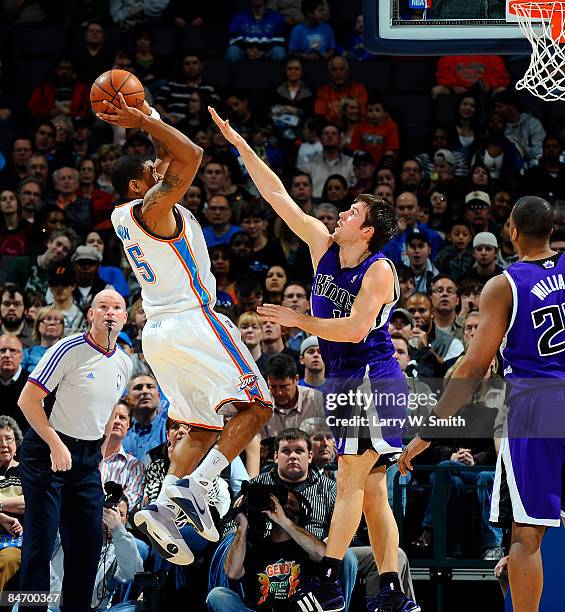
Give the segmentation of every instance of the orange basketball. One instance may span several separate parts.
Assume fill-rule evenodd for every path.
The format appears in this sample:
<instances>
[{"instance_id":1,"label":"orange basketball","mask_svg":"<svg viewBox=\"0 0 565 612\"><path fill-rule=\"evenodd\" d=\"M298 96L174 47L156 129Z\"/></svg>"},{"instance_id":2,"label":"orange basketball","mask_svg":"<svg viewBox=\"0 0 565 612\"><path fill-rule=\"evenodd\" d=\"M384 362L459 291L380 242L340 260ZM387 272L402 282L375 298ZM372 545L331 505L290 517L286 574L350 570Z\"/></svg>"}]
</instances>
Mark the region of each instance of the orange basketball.
<instances>
[{"instance_id":1,"label":"orange basketball","mask_svg":"<svg viewBox=\"0 0 565 612\"><path fill-rule=\"evenodd\" d=\"M136 108L141 108L144 101L144 91L143 86L136 76L127 71L119 69L115 69L106 72L99 76L92 85L90 93L90 100L92 108L95 113L107 112L112 113L111 106L104 105L104 100L112 101L115 105L120 106L120 102L118 96L118 92L123 95L127 105Z\"/></svg>"}]
</instances>

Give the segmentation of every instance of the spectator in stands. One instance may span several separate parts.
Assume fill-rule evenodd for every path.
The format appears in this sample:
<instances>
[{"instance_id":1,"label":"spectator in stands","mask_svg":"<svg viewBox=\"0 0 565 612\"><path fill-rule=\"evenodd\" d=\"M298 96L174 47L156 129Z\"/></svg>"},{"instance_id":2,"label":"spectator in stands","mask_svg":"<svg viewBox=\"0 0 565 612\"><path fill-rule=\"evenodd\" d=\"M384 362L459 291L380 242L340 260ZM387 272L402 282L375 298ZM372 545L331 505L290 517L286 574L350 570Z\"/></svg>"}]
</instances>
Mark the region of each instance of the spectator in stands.
<instances>
[{"instance_id":1,"label":"spectator in stands","mask_svg":"<svg viewBox=\"0 0 565 612\"><path fill-rule=\"evenodd\" d=\"M169 63L167 59L156 54L153 49L154 37L154 32L144 24L140 24L136 29L134 35L135 52L132 58L135 70L134 71L139 80L148 88L154 97L158 91L167 81Z\"/></svg>"},{"instance_id":2,"label":"spectator in stands","mask_svg":"<svg viewBox=\"0 0 565 612\"><path fill-rule=\"evenodd\" d=\"M102 258L101 254L94 246L79 246L72 255L71 262L73 264L76 280L76 287L73 292L73 299L85 316L89 308L93 298L97 293L105 289L115 289L112 285L102 280L99 275L99 269Z\"/></svg>"},{"instance_id":3,"label":"spectator in stands","mask_svg":"<svg viewBox=\"0 0 565 612\"><path fill-rule=\"evenodd\" d=\"M490 232L480 232L473 238L473 256L475 259L475 264L473 268L467 276L467 278L475 279L485 283L493 277L503 272L503 269L497 264L498 250L498 242L496 236Z\"/></svg>"},{"instance_id":4,"label":"spectator in stands","mask_svg":"<svg viewBox=\"0 0 565 612\"><path fill-rule=\"evenodd\" d=\"M335 56L328 61L328 65L330 81L327 85L323 85L318 89L314 109L315 114L322 116L327 121L331 123L337 123L339 119L339 112L341 99L345 97L357 98L361 107L362 117L365 118L367 107L368 95L365 85L350 80L349 65L346 59L340 56Z\"/></svg>"},{"instance_id":5,"label":"spectator in stands","mask_svg":"<svg viewBox=\"0 0 565 612\"><path fill-rule=\"evenodd\" d=\"M431 253L430 239L427 230L416 228L408 231L406 238L406 251L410 267L414 273L414 277L415 291L421 293L427 293L429 285L434 277L439 272L430 259Z\"/></svg>"},{"instance_id":6,"label":"spectator in stands","mask_svg":"<svg viewBox=\"0 0 565 612\"><path fill-rule=\"evenodd\" d=\"M62 264L54 267L49 276L49 289L52 295L54 307L63 314L64 326L64 330L63 335L65 336L84 331L87 326L86 320L83 313L75 303L73 299L73 292L76 287L76 280L73 268L67 264Z\"/></svg>"},{"instance_id":7,"label":"spectator in stands","mask_svg":"<svg viewBox=\"0 0 565 612\"><path fill-rule=\"evenodd\" d=\"M49 272L55 265L67 257L74 250L79 238L71 228L61 228L50 233L45 250L36 257L19 257L15 259L8 273L8 281L17 284L22 284L26 290L34 290L44 295L48 287Z\"/></svg>"},{"instance_id":8,"label":"spectator in stands","mask_svg":"<svg viewBox=\"0 0 565 612\"><path fill-rule=\"evenodd\" d=\"M30 174L28 163L33 154L32 139L28 134L21 133L15 135L12 140L11 153L10 159L0 173L0 189L16 189L21 180L27 178Z\"/></svg>"},{"instance_id":9,"label":"spectator in stands","mask_svg":"<svg viewBox=\"0 0 565 612\"><path fill-rule=\"evenodd\" d=\"M97 185L96 166L93 159L86 157L80 160L78 164L79 182L78 197L83 198L89 202L95 229L103 230L110 228L110 216L113 210L113 204L114 200L111 194L100 189Z\"/></svg>"},{"instance_id":10,"label":"spectator in stands","mask_svg":"<svg viewBox=\"0 0 565 612\"><path fill-rule=\"evenodd\" d=\"M470 89L476 84L485 92L491 92L496 93L506 88L510 83L510 78L502 57L494 55L469 55L467 56L445 56L439 59L436 74L436 85L431 89L432 96L435 100L438 95L452 93L460 94Z\"/></svg>"},{"instance_id":11,"label":"spectator in stands","mask_svg":"<svg viewBox=\"0 0 565 612\"><path fill-rule=\"evenodd\" d=\"M197 179L190 187L179 203L182 206L186 207L200 222L203 219L202 210L204 202L204 197L205 193L203 185Z\"/></svg>"},{"instance_id":12,"label":"spectator in stands","mask_svg":"<svg viewBox=\"0 0 565 612\"><path fill-rule=\"evenodd\" d=\"M23 354L22 365L23 369L31 372L48 349L64 336L64 320L63 313L53 306L45 306L39 310L34 321L32 339L37 343L32 346L25 349Z\"/></svg>"},{"instance_id":13,"label":"spectator in stands","mask_svg":"<svg viewBox=\"0 0 565 612\"><path fill-rule=\"evenodd\" d=\"M263 353L261 346L263 335L263 323L257 313L253 311L243 312L239 318L237 324L242 340L249 350L262 375L266 378L267 374L267 365L269 360L269 356Z\"/></svg>"},{"instance_id":14,"label":"spectator in stands","mask_svg":"<svg viewBox=\"0 0 565 612\"><path fill-rule=\"evenodd\" d=\"M406 300L415 292L415 278L413 270L409 267L401 263L396 265L397 272L399 280L400 294L398 306L401 307L405 307Z\"/></svg>"},{"instance_id":15,"label":"spectator in stands","mask_svg":"<svg viewBox=\"0 0 565 612\"><path fill-rule=\"evenodd\" d=\"M310 336L301 343L300 350L300 362L304 367L304 376L298 382L299 385L316 389L322 390L325 383L325 365L321 356L318 339L316 336Z\"/></svg>"},{"instance_id":16,"label":"spectator in stands","mask_svg":"<svg viewBox=\"0 0 565 612\"><path fill-rule=\"evenodd\" d=\"M221 244L228 245L233 235L242 230L239 226L231 224L232 210L229 202L226 196L220 193L216 193L210 197L204 207L204 215L209 225L203 229L204 236L208 248Z\"/></svg>"},{"instance_id":17,"label":"spectator in stands","mask_svg":"<svg viewBox=\"0 0 565 612\"><path fill-rule=\"evenodd\" d=\"M307 287L302 283L294 281L290 281L285 287L283 291L281 305L294 311L300 314L307 314L310 310L310 293ZM302 342L307 336L306 332L298 328L290 327L287 330L288 336L287 341L287 345L294 350L299 352Z\"/></svg>"},{"instance_id":18,"label":"spectator in stands","mask_svg":"<svg viewBox=\"0 0 565 612\"><path fill-rule=\"evenodd\" d=\"M212 159L203 167L202 179L206 192L206 199L207 201L214 195L223 193L225 178L225 170L223 164L216 160Z\"/></svg>"},{"instance_id":19,"label":"spectator in stands","mask_svg":"<svg viewBox=\"0 0 565 612\"><path fill-rule=\"evenodd\" d=\"M0 336L0 397L3 413L14 418L23 431L27 430L29 426L17 404L19 396L27 380L29 373L21 367L23 355L23 346L20 337L4 332ZM2 297L2 303L6 299ZM4 306L0 306L4 310ZM8 294L4 293L3 296Z\"/></svg>"},{"instance_id":20,"label":"spectator in stands","mask_svg":"<svg viewBox=\"0 0 565 612\"><path fill-rule=\"evenodd\" d=\"M229 27L230 40L226 55L226 59L233 61L265 59L276 60L283 60L286 54L285 49L285 23L282 15L266 7L266 0L250 0L250 8L242 11L233 18Z\"/></svg>"},{"instance_id":21,"label":"spectator in stands","mask_svg":"<svg viewBox=\"0 0 565 612\"><path fill-rule=\"evenodd\" d=\"M0 468L4 469L0 482L0 498L2 502L0 514L0 541L2 545L0 552L0 593L5 592L7 585L11 585L12 590L17 590L17 586L10 582L16 575L19 569L21 560L21 546L23 531L23 517L25 504L19 470L19 463L15 458L16 452L22 441L22 432L16 421L9 416L4 415L0 417Z\"/></svg>"},{"instance_id":22,"label":"spectator in stands","mask_svg":"<svg viewBox=\"0 0 565 612\"><path fill-rule=\"evenodd\" d=\"M490 219L490 212L491 200L489 195L484 191L472 191L465 196L465 218L469 221L471 230L474 236L480 232L489 231L497 228L492 228L492 222Z\"/></svg>"},{"instance_id":23,"label":"spectator in stands","mask_svg":"<svg viewBox=\"0 0 565 612\"><path fill-rule=\"evenodd\" d=\"M37 154L41 154L49 157L54 153L56 137L56 129L52 122L46 119L42 119L37 122L34 132L34 152Z\"/></svg>"},{"instance_id":24,"label":"spectator in stands","mask_svg":"<svg viewBox=\"0 0 565 612\"><path fill-rule=\"evenodd\" d=\"M55 204L64 212L66 224L80 234L85 235L92 228L92 213L91 202L82 196L77 195L79 188L79 172L75 168L69 167L63 167L53 172L53 178L55 190L55 197L47 202Z\"/></svg>"},{"instance_id":25,"label":"spectator in stands","mask_svg":"<svg viewBox=\"0 0 565 612\"><path fill-rule=\"evenodd\" d=\"M437 329L433 317L431 300L427 295L420 293L414 293L406 302L406 308L414 320L414 326L411 332L410 343L416 350L414 358L418 366L419 376L425 378L441 378L447 369L464 351L464 347L461 341Z\"/></svg>"},{"instance_id":26,"label":"spectator in stands","mask_svg":"<svg viewBox=\"0 0 565 612\"><path fill-rule=\"evenodd\" d=\"M422 186L423 173L419 163L416 159L408 159L403 162L400 174L401 184L402 189L416 194L417 196L422 191L423 185Z\"/></svg>"},{"instance_id":27,"label":"spectator in stands","mask_svg":"<svg viewBox=\"0 0 565 612\"><path fill-rule=\"evenodd\" d=\"M471 92L465 92L456 97L454 116L455 114L454 129L455 151L463 155L468 165L474 152L480 143L481 129L481 109L479 97L475 94Z\"/></svg>"},{"instance_id":28,"label":"spectator in stands","mask_svg":"<svg viewBox=\"0 0 565 612\"><path fill-rule=\"evenodd\" d=\"M273 241L269 241L267 232L268 226L266 211L263 206L254 204L244 204L240 210L240 225L242 230L249 234L253 242L252 251L251 262L249 267L252 272L263 278L270 267L274 265L286 266L286 260L280 244Z\"/></svg>"},{"instance_id":29,"label":"spectator in stands","mask_svg":"<svg viewBox=\"0 0 565 612\"><path fill-rule=\"evenodd\" d=\"M68 58L62 58L57 61L54 71L52 80L46 82L35 87L28 102L28 109L34 119L52 117L58 115L64 115L68 117L87 116L90 112L89 89L86 85L77 80L73 62Z\"/></svg>"},{"instance_id":30,"label":"spectator in stands","mask_svg":"<svg viewBox=\"0 0 565 612\"><path fill-rule=\"evenodd\" d=\"M505 269L512 264L518 261L519 257L510 238L510 218L509 216L502 226L500 233L500 242L497 263L504 269Z\"/></svg>"},{"instance_id":31,"label":"spectator in stands","mask_svg":"<svg viewBox=\"0 0 565 612\"><path fill-rule=\"evenodd\" d=\"M115 606L111 606L112 599L119 589L133 582L136 573L143 571L143 562L135 537L126 530L129 506L127 495L122 495L117 504L111 507L104 507L102 516L103 526L103 540L91 603L91 610L101 611L115 608L125 610L136 610L136 601L127 601ZM60 539L58 539L51 562L51 582L52 588L60 592L64 578L64 555ZM59 612L60 608L52 604L49 608L50 612Z\"/></svg>"},{"instance_id":32,"label":"spectator in stands","mask_svg":"<svg viewBox=\"0 0 565 612\"><path fill-rule=\"evenodd\" d=\"M327 202L323 202L315 207L314 212L314 217L321 221L328 229L330 233L334 233L333 232L337 226L339 212L336 206Z\"/></svg>"},{"instance_id":33,"label":"spectator in stands","mask_svg":"<svg viewBox=\"0 0 565 612\"><path fill-rule=\"evenodd\" d=\"M436 127L431 134L430 142L428 151L418 154L416 158L423 172L426 177L431 177L434 171L435 155L439 150L446 150L450 152L453 157L453 172L455 176L468 176L469 172L469 167L468 162L465 156L461 151L454 151L449 138L449 133L447 129L443 127Z\"/></svg>"},{"instance_id":34,"label":"spectator in stands","mask_svg":"<svg viewBox=\"0 0 565 612\"><path fill-rule=\"evenodd\" d=\"M436 186L430 190L429 199L429 208L430 218L428 222L428 226L438 232L438 233L445 240L446 233L450 226L453 215L451 208L451 200L445 189Z\"/></svg>"},{"instance_id":35,"label":"spectator in stands","mask_svg":"<svg viewBox=\"0 0 565 612\"><path fill-rule=\"evenodd\" d=\"M527 112L523 112L517 93L509 89L506 89L495 96L495 109L506 121L505 136L512 142L518 146L527 168L534 166L541 155L543 151L543 141L546 134L543 126L539 120Z\"/></svg>"},{"instance_id":36,"label":"spectator in stands","mask_svg":"<svg viewBox=\"0 0 565 612\"><path fill-rule=\"evenodd\" d=\"M284 17L287 26L293 26L303 21L304 17L301 0L268 0L267 4L268 8L278 12ZM328 22L330 19L330 13L327 0L322 0L324 5L323 20Z\"/></svg>"},{"instance_id":37,"label":"spectator in stands","mask_svg":"<svg viewBox=\"0 0 565 612\"><path fill-rule=\"evenodd\" d=\"M447 275L443 274L439 274L433 280L431 286L431 298L433 310L433 314L436 328L446 333L451 336L462 340L463 336L463 326L457 318L456 312L460 303L458 288L455 280Z\"/></svg>"},{"instance_id":38,"label":"spectator in stands","mask_svg":"<svg viewBox=\"0 0 565 612\"><path fill-rule=\"evenodd\" d=\"M386 109L384 102L381 96L373 94L368 98L367 113L367 119L355 127L351 142L351 149L355 151L361 149L369 153L372 157L378 167L385 155L390 155L396 158L399 148L399 140L398 127L396 123L390 116Z\"/></svg>"},{"instance_id":39,"label":"spectator in stands","mask_svg":"<svg viewBox=\"0 0 565 612\"><path fill-rule=\"evenodd\" d=\"M297 170L292 174L289 192L291 197L300 207L306 214L312 214L314 208L313 195L313 187L311 178L309 174L303 171Z\"/></svg>"},{"instance_id":40,"label":"spectator in stands","mask_svg":"<svg viewBox=\"0 0 565 612\"><path fill-rule=\"evenodd\" d=\"M326 180L323 187L321 198L320 198L323 203L328 203L332 205L340 212L348 209L351 203L351 198L349 192L349 186L345 178L340 174L330 174Z\"/></svg>"},{"instance_id":41,"label":"spectator in stands","mask_svg":"<svg viewBox=\"0 0 565 612\"><path fill-rule=\"evenodd\" d=\"M304 59L309 60L329 59L334 55L336 46L334 34L330 25L324 21L324 15L325 9L323 0L302 0L301 9L304 16L304 21L294 26L292 30L289 42L289 52Z\"/></svg>"},{"instance_id":42,"label":"spectator in stands","mask_svg":"<svg viewBox=\"0 0 565 612\"><path fill-rule=\"evenodd\" d=\"M304 419L315 416L324 417L321 393L311 388L298 386L299 377L294 359L288 355L280 354L272 357L268 362L267 375L267 380L274 402L274 408L273 415L267 424L261 429L261 439L276 436L282 431L291 427L298 427Z\"/></svg>"},{"instance_id":43,"label":"spectator in stands","mask_svg":"<svg viewBox=\"0 0 565 612\"><path fill-rule=\"evenodd\" d=\"M375 163L371 155L365 151L355 151L353 155L353 171L355 179L355 184L349 189L349 195L353 198L362 193L371 193L374 187Z\"/></svg>"},{"instance_id":44,"label":"spectator in stands","mask_svg":"<svg viewBox=\"0 0 565 612\"><path fill-rule=\"evenodd\" d=\"M22 218L32 224L35 220L36 216L43 204L42 197L42 188L40 182L31 176L19 182L17 194L20 200L22 209Z\"/></svg>"},{"instance_id":45,"label":"spectator in stands","mask_svg":"<svg viewBox=\"0 0 565 612\"><path fill-rule=\"evenodd\" d=\"M111 182L111 169L113 162L123 155L122 154L120 147L114 144L104 144L99 148L97 156L98 156L99 170L97 181L98 188L102 190L115 196L115 192Z\"/></svg>"},{"instance_id":46,"label":"spectator in stands","mask_svg":"<svg viewBox=\"0 0 565 612\"><path fill-rule=\"evenodd\" d=\"M382 183L383 184L378 184L375 188L373 192L375 196L381 198L393 206L395 200L393 191L389 185Z\"/></svg>"},{"instance_id":47,"label":"spectator in stands","mask_svg":"<svg viewBox=\"0 0 565 612\"><path fill-rule=\"evenodd\" d=\"M101 74L112 66L113 58L111 53L106 44L104 28L101 23L94 21L90 21L86 26L84 33L84 44L74 55L77 76L80 81L84 83L91 83Z\"/></svg>"},{"instance_id":48,"label":"spectator in stands","mask_svg":"<svg viewBox=\"0 0 565 612\"><path fill-rule=\"evenodd\" d=\"M128 402L133 408L132 424L123 442L123 449L141 461L150 450L164 443L166 438L165 426L166 420L162 414L158 414L159 402L159 394L157 380L151 375L145 373L132 377L129 383L127 397Z\"/></svg>"},{"instance_id":49,"label":"spectator in stands","mask_svg":"<svg viewBox=\"0 0 565 612\"><path fill-rule=\"evenodd\" d=\"M112 481L122 486L130 508L136 507L142 500L145 470L143 464L131 454L125 451L123 447L123 442L128 432L130 425L130 409L125 400L120 400L115 406L106 428L107 442L104 451L103 459L99 466L101 474L102 482Z\"/></svg>"},{"instance_id":50,"label":"spectator in stands","mask_svg":"<svg viewBox=\"0 0 565 612\"><path fill-rule=\"evenodd\" d=\"M553 135L549 135L544 138L543 145L543 152L538 164L526 172L521 187L523 193L540 196L551 202L565 198L565 163L560 161L560 158L563 148L557 137Z\"/></svg>"},{"instance_id":51,"label":"spectator in stands","mask_svg":"<svg viewBox=\"0 0 565 612\"><path fill-rule=\"evenodd\" d=\"M299 146L296 161L296 166L301 167L305 164L309 163L315 155L322 152L323 148L320 141L321 125L321 121L319 117L315 116L310 116L304 121L302 142Z\"/></svg>"},{"instance_id":52,"label":"spectator in stands","mask_svg":"<svg viewBox=\"0 0 565 612\"><path fill-rule=\"evenodd\" d=\"M7 282L0 290L0 318L1 324L0 333L18 337L24 347L33 346L32 332L32 328L26 320L26 311L29 306L29 302L26 295L19 286Z\"/></svg>"},{"instance_id":53,"label":"spectator in stands","mask_svg":"<svg viewBox=\"0 0 565 612\"><path fill-rule=\"evenodd\" d=\"M35 153L28 159L27 166L27 171L29 176L36 179L39 183L43 191L44 197L51 185L50 181L48 159L45 155Z\"/></svg>"},{"instance_id":54,"label":"spectator in stands","mask_svg":"<svg viewBox=\"0 0 565 612\"><path fill-rule=\"evenodd\" d=\"M286 285L288 280L285 268L281 266L272 266L268 271L265 278L265 290L264 294L266 303L276 304L280 304L282 300L282 296L283 290Z\"/></svg>"},{"instance_id":55,"label":"spectator in stands","mask_svg":"<svg viewBox=\"0 0 565 612\"><path fill-rule=\"evenodd\" d=\"M360 61L366 61L374 59L374 54L367 50L365 46L364 29L364 20L362 14L358 14L356 17L351 36L345 42L343 49L340 50L340 53L349 60Z\"/></svg>"},{"instance_id":56,"label":"spectator in stands","mask_svg":"<svg viewBox=\"0 0 565 612\"><path fill-rule=\"evenodd\" d=\"M435 260L435 265L442 274L450 275L457 283L466 276L473 266L474 260L471 248L472 236L470 225L466 219L455 219L452 223L447 236L447 240L448 244L439 252Z\"/></svg>"},{"instance_id":57,"label":"spectator in stands","mask_svg":"<svg viewBox=\"0 0 565 612\"><path fill-rule=\"evenodd\" d=\"M24 255L26 244L31 231L32 226L30 222L24 219L21 202L16 192L8 189L0 191L0 255L9 256L20 256Z\"/></svg>"},{"instance_id":58,"label":"spectator in stands","mask_svg":"<svg viewBox=\"0 0 565 612\"><path fill-rule=\"evenodd\" d=\"M344 97L340 103L339 118L338 122L341 127L341 147L344 151L348 151L352 150L351 142L354 131L361 121L361 115L360 104L356 98Z\"/></svg>"},{"instance_id":59,"label":"spectator in stands","mask_svg":"<svg viewBox=\"0 0 565 612\"><path fill-rule=\"evenodd\" d=\"M346 156L341 153L341 137L339 127L334 124L328 124L323 129L321 133L321 140L323 151L313 156L310 162L303 164L300 169L307 173L311 176L313 185L313 194L314 198L321 198L324 183L331 174L341 174L349 185L353 180L353 167L352 158Z\"/></svg>"},{"instance_id":60,"label":"spectator in stands","mask_svg":"<svg viewBox=\"0 0 565 612\"><path fill-rule=\"evenodd\" d=\"M299 358L299 353L290 348L285 345L283 334L283 328L277 323L264 321L263 324L263 332L262 349L264 353L271 357L275 355L281 354L289 355L295 362L298 372ZM285 334L286 332L286 328L284 328Z\"/></svg>"},{"instance_id":61,"label":"spectator in stands","mask_svg":"<svg viewBox=\"0 0 565 612\"><path fill-rule=\"evenodd\" d=\"M218 292L222 292L228 294L233 302L236 303L235 284L233 266L228 245L226 244L218 244L209 250L212 272L216 280L216 285Z\"/></svg>"},{"instance_id":62,"label":"spectator in stands","mask_svg":"<svg viewBox=\"0 0 565 612\"><path fill-rule=\"evenodd\" d=\"M484 282L474 279L464 278L459 285L460 290L461 308L458 316L462 321L471 312L478 310L479 306L479 301L481 292L484 285Z\"/></svg>"},{"instance_id":63,"label":"spectator in stands","mask_svg":"<svg viewBox=\"0 0 565 612\"><path fill-rule=\"evenodd\" d=\"M257 306L263 303L262 285L258 275L250 273L238 276L235 287L236 301L238 308L238 314L249 311L256 311Z\"/></svg>"},{"instance_id":64,"label":"spectator in stands","mask_svg":"<svg viewBox=\"0 0 565 612\"><path fill-rule=\"evenodd\" d=\"M39 211L33 224L31 232L28 238L26 252L29 257L42 251L45 247L49 237L53 231L64 228L64 214L56 205L44 205Z\"/></svg>"},{"instance_id":65,"label":"spectator in stands","mask_svg":"<svg viewBox=\"0 0 565 612\"><path fill-rule=\"evenodd\" d=\"M510 192L504 189L500 189L494 193L491 204L490 215L495 223L500 226L507 220L513 207L515 198ZM523 192L530 193L527 189Z\"/></svg>"},{"instance_id":66,"label":"spectator in stands","mask_svg":"<svg viewBox=\"0 0 565 612\"><path fill-rule=\"evenodd\" d=\"M336 458L336 450L335 439L331 430L328 426L324 418L314 417L303 420L299 428L309 435L312 443L312 456L311 469L317 469L319 473L335 480L337 467Z\"/></svg>"}]
</instances>

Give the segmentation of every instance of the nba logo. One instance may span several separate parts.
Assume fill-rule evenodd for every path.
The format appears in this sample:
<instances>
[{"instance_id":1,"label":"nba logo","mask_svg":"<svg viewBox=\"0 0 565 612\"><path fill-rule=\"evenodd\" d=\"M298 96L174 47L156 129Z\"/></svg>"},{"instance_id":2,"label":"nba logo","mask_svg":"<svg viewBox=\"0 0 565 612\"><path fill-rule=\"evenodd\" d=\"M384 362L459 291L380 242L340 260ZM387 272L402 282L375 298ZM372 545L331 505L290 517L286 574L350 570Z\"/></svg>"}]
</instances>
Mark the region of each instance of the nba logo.
<instances>
[{"instance_id":1,"label":"nba logo","mask_svg":"<svg viewBox=\"0 0 565 612\"><path fill-rule=\"evenodd\" d=\"M117 379L117 383L116 390L119 390L121 386L121 384L122 378L120 374L118 374Z\"/></svg>"},{"instance_id":2,"label":"nba logo","mask_svg":"<svg viewBox=\"0 0 565 612\"><path fill-rule=\"evenodd\" d=\"M239 390L244 391L242 390L249 389L253 389L257 387L257 375L250 373L248 374L244 374L239 377Z\"/></svg>"},{"instance_id":3,"label":"nba logo","mask_svg":"<svg viewBox=\"0 0 565 612\"><path fill-rule=\"evenodd\" d=\"M409 8L412 9L417 9L424 10L428 8L431 8L432 2L431 0L409 0Z\"/></svg>"}]
</instances>

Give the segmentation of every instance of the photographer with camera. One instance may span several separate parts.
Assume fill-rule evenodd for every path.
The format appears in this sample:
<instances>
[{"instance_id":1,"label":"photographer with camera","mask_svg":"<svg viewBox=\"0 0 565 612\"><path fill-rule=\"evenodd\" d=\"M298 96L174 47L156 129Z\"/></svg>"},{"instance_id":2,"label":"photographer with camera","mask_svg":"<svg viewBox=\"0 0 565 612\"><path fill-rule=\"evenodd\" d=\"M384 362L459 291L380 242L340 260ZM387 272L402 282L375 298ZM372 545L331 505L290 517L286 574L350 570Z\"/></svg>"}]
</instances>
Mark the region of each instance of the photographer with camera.
<instances>
[{"instance_id":1,"label":"photographer with camera","mask_svg":"<svg viewBox=\"0 0 565 612\"><path fill-rule=\"evenodd\" d=\"M235 580L243 568L243 597L227 588L217 587L210 592L207 602L209 609L227 612L243 610L296 611L309 608L300 607L295 600L309 597L312 568L324 552L336 495L336 482L312 468L312 444L310 435L298 429L292 428L282 431L276 438L274 444L276 466L252 480L243 495L234 502L235 520L225 529L237 528L236 534L228 533L220 545L211 563L210 584L239 587L227 580ZM347 553L343 564L344 584L348 602L355 581L358 560L354 555ZM279 599L278 592L288 590L298 577L300 581L290 597ZM295 558L283 555L274 547L279 544L292 548ZM291 573L286 577L280 574L284 569ZM299 503L299 513L295 508L295 498Z\"/></svg>"},{"instance_id":2,"label":"photographer with camera","mask_svg":"<svg viewBox=\"0 0 565 612\"><path fill-rule=\"evenodd\" d=\"M143 562L138 550L135 538L125 528L128 518L128 499L125 495L122 486L110 481L105 483L105 496L102 520L103 526L103 544L101 550L91 602L91 610L119 609L123 612L133 612L136 608L136 601L126 602L110 607L110 601L119 587L134 580L134 575L138 572L143 572ZM64 575L64 552L59 538L51 562L51 593L61 592ZM56 611L60 609L50 607L49 611Z\"/></svg>"}]
</instances>

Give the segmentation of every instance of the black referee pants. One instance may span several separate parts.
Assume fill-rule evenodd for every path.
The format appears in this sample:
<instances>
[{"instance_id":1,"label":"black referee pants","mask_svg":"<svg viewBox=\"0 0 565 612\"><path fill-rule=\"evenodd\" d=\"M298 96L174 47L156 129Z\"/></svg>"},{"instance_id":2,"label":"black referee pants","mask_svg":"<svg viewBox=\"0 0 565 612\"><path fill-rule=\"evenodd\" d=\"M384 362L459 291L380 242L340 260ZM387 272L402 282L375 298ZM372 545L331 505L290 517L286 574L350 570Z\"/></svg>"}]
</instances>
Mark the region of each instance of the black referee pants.
<instances>
[{"instance_id":1,"label":"black referee pants","mask_svg":"<svg viewBox=\"0 0 565 612\"><path fill-rule=\"evenodd\" d=\"M64 575L62 589L62 609L66 612L86 612L90 610L93 591L102 545L102 515L104 495L98 466L102 458L100 450L103 440L91 441L78 440L59 434L72 455L72 470L61 472L52 472L49 446L30 428L26 435L20 449L21 466L20 470L25 502L24 532L20 573L20 590L25 591L35 591L50 592L50 563L58 528L64 553ZM34 609L47 610L47 606Z\"/></svg>"}]
</instances>

